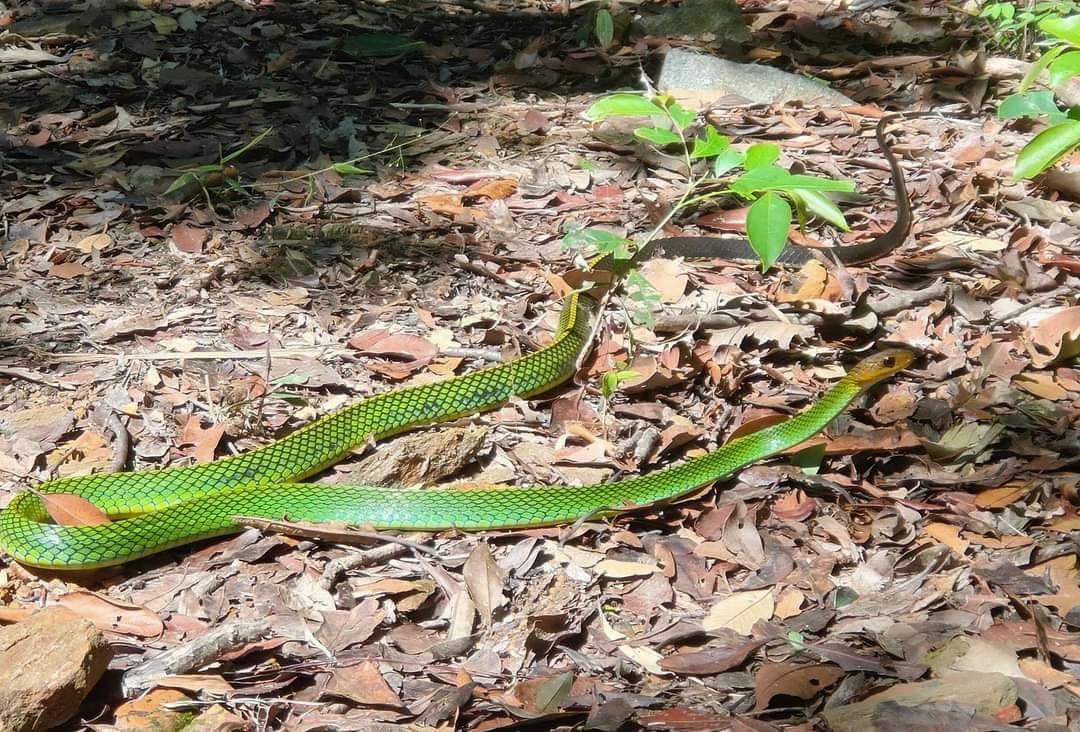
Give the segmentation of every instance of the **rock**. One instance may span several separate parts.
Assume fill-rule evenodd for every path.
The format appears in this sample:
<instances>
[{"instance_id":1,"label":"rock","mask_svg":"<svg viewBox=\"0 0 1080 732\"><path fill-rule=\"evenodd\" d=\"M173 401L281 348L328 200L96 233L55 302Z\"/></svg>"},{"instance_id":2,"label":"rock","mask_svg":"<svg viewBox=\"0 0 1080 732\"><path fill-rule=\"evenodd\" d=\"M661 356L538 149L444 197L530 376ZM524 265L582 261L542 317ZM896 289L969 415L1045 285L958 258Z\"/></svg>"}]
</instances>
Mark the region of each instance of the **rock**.
<instances>
[{"instance_id":1,"label":"rock","mask_svg":"<svg viewBox=\"0 0 1080 732\"><path fill-rule=\"evenodd\" d=\"M921 722L894 726L882 723L936 705L959 705L970 718L976 714L990 717L998 711L1015 703L1017 699L1017 686L1009 677L999 673L960 672L951 674L944 678L912 683L898 684L858 702L827 709L822 714L833 732L859 732L876 729L909 729L926 728ZM963 727L969 729L992 729L979 725Z\"/></svg>"},{"instance_id":2,"label":"rock","mask_svg":"<svg viewBox=\"0 0 1080 732\"><path fill-rule=\"evenodd\" d=\"M673 49L665 56L657 84L659 90L669 93L689 108L700 109L711 105L725 97L737 96L754 103L773 103L800 100L812 106L850 106L856 102L827 86L807 78L763 65L738 63L682 49Z\"/></svg>"},{"instance_id":3,"label":"rock","mask_svg":"<svg viewBox=\"0 0 1080 732\"><path fill-rule=\"evenodd\" d=\"M54 606L37 612L24 621L0 629L0 730L7 732L29 732L49 729L71 718L107 668L111 655L111 650L104 637L93 624L65 608Z\"/></svg>"},{"instance_id":4,"label":"rock","mask_svg":"<svg viewBox=\"0 0 1080 732\"><path fill-rule=\"evenodd\" d=\"M655 36L700 36L704 34L712 34L714 42L727 43L744 43L750 40L751 36L738 6L731 0L686 0L679 7L667 9L657 15L641 17L635 25L643 33Z\"/></svg>"}]
</instances>

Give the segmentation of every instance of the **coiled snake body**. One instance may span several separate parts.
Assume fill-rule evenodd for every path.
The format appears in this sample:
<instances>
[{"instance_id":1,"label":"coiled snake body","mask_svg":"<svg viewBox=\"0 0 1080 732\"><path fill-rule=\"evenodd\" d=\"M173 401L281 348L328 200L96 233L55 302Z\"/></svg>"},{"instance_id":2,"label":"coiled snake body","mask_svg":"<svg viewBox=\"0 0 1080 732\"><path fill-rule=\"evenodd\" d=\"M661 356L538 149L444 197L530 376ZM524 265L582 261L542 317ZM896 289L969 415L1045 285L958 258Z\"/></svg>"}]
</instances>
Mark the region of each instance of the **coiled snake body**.
<instances>
[{"instance_id":1,"label":"coiled snake body","mask_svg":"<svg viewBox=\"0 0 1080 732\"><path fill-rule=\"evenodd\" d=\"M883 351L860 362L810 408L783 422L733 440L705 456L643 476L600 485L464 489L414 489L297 483L343 458L355 446L416 427L490 409L512 397L537 394L569 378L589 340L599 303L586 292L567 296L555 337L549 345L520 359L439 382L384 392L324 417L283 438L251 452L201 465L154 471L92 475L51 481L38 487L37 493L73 493L94 503L116 521L94 526L53 525L36 493L22 492L0 514L0 546L13 559L31 566L66 569L89 568L118 564L191 542L238 531L237 515L319 522L336 521L379 528L430 530L453 528L467 530L531 527L570 522L590 514L622 511L672 499L727 476L745 466L794 446L819 432L863 390L910 364L913 356L904 350ZM849 259L855 261L882 254L898 244L897 231L911 220L901 174L883 141L880 123L877 132L893 171L900 209L897 226L878 239L873 253L863 244ZM707 240L686 237L691 248Z\"/></svg>"}]
</instances>

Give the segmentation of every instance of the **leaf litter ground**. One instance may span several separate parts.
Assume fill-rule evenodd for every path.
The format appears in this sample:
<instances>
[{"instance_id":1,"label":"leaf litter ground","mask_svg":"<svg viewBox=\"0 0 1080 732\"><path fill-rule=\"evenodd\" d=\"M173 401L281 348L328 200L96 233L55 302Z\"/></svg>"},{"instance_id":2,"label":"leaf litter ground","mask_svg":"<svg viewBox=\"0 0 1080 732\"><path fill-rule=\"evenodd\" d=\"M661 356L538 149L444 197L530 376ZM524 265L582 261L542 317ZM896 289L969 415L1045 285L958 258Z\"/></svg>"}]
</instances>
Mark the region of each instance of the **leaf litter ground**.
<instances>
[{"instance_id":1,"label":"leaf litter ground","mask_svg":"<svg viewBox=\"0 0 1080 732\"><path fill-rule=\"evenodd\" d=\"M363 449L319 480L406 484L600 481L686 459L813 401L855 355L892 342L920 350L916 368L874 391L806 449L749 470L678 505L565 528L480 535L410 535L398 543L342 526L272 527L94 574L48 575L10 564L2 570L0 621L16 622L40 605L61 604L102 628L115 646L110 672L79 712L127 730L195 721L209 729L572 729L763 730L823 721L836 729L915 728L931 719L961 728L1064 728L1077 709L1080 608L1076 554L1080 379L1076 208L1067 199L1008 182L1009 162L1025 138L983 114L967 121L917 120L896 130L917 213L914 244L868 268L844 270L814 262L797 272L767 274L716 262L651 261L643 271L663 302L652 329L635 326L614 306L576 382L478 417ZM129 436L137 468L186 464L253 448L360 397L401 384L418 384L509 358L550 338L559 304L547 294L571 261L558 242L568 221L643 233L680 194L679 167L636 150L619 131L590 131L580 113L602 90L635 84L648 42L604 54L573 39L584 20L521 5L496 12L437 4L247 8L180 3L163 7L35 15L18 5L3 19L19 36L0 70L5 234L0 251L0 464L7 496L42 479L113 469L117 423ZM947 55L859 57L830 52L815 31L796 55L802 69L860 90L861 110L718 109L709 118L739 142L773 140L804 169L854 179L867 198L853 208L854 242L890 226L887 171L870 134L878 108L934 107L933 89L972 99L971 79L941 81ZM363 34L393 28L428 43L419 53L365 57ZM857 32L890 44L895 10L863 16ZM610 370L633 372L610 399L599 398L598 382ZM701 232L724 232L731 218L710 211L696 220ZM198 170L184 190L163 196L181 169ZM257 145L225 164L220 159L271 129Z\"/></svg>"}]
</instances>

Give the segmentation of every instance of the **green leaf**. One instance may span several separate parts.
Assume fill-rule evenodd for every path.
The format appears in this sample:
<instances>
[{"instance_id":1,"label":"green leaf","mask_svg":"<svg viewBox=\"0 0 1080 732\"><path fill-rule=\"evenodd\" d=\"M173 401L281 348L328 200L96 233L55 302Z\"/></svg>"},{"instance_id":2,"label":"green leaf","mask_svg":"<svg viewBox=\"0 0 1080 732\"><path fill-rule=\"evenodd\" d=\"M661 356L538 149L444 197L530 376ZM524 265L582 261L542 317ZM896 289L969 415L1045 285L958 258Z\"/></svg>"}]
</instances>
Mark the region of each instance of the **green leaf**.
<instances>
[{"instance_id":1,"label":"green leaf","mask_svg":"<svg viewBox=\"0 0 1080 732\"><path fill-rule=\"evenodd\" d=\"M150 19L155 28L155 30L159 35L166 36L170 35L179 28L179 22L171 16L158 14L154 13Z\"/></svg>"},{"instance_id":2,"label":"green leaf","mask_svg":"<svg viewBox=\"0 0 1080 732\"><path fill-rule=\"evenodd\" d=\"M705 135L704 139L699 137L694 139L693 149L691 153L691 159L699 159L711 157L719 155L729 149L730 142L730 138L719 134L714 127L710 125L705 127Z\"/></svg>"},{"instance_id":3,"label":"green leaf","mask_svg":"<svg viewBox=\"0 0 1080 732\"><path fill-rule=\"evenodd\" d=\"M791 455L791 460L792 464L799 468L804 474L813 475L817 474L825 454L825 442L802 449Z\"/></svg>"},{"instance_id":4,"label":"green leaf","mask_svg":"<svg viewBox=\"0 0 1080 732\"><path fill-rule=\"evenodd\" d=\"M859 597L858 593L853 589L845 586L839 586L834 593L834 606L838 609L845 607L855 602Z\"/></svg>"},{"instance_id":5,"label":"green leaf","mask_svg":"<svg viewBox=\"0 0 1080 732\"><path fill-rule=\"evenodd\" d=\"M602 48L606 49L611 46L614 38L614 27L612 15L609 10L602 8L596 14L594 29L595 34Z\"/></svg>"},{"instance_id":6,"label":"green leaf","mask_svg":"<svg viewBox=\"0 0 1080 732\"><path fill-rule=\"evenodd\" d=\"M795 189L850 193L856 189L852 181L837 180L799 174L789 174L788 179L775 190L789 191Z\"/></svg>"},{"instance_id":7,"label":"green leaf","mask_svg":"<svg viewBox=\"0 0 1080 732\"><path fill-rule=\"evenodd\" d=\"M1061 55L1050 64L1048 69L1049 77L1049 87L1054 88L1080 74L1080 51L1072 51Z\"/></svg>"},{"instance_id":8,"label":"green leaf","mask_svg":"<svg viewBox=\"0 0 1080 732\"><path fill-rule=\"evenodd\" d=\"M1064 45L1060 45L1044 53L1030 68L1021 80L1018 91L1025 92L1041 74L1061 53L1065 51L1068 47Z\"/></svg>"},{"instance_id":9,"label":"green leaf","mask_svg":"<svg viewBox=\"0 0 1080 732\"><path fill-rule=\"evenodd\" d=\"M601 390L602 396L606 399L610 399L618 389L622 382L639 376L638 372L625 369L619 369L606 372L601 375Z\"/></svg>"},{"instance_id":10,"label":"green leaf","mask_svg":"<svg viewBox=\"0 0 1080 732\"><path fill-rule=\"evenodd\" d=\"M283 386L305 384L309 380L309 376L307 374L292 372L271 380L270 384L274 387Z\"/></svg>"},{"instance_id":11,"label":"green leaf","mask_svg":"<svg viewBox=\"0 0 1080 732\"><path fill-rule=\"evenodd\" d=\"M609 231L597 228L568 228L562 239L563 248L577 247L582 248L591 248L601 254L610 254L617 259L628 259L630 255L630 247L632 243L629 239Z\"/></svg>"},{"instance_id":12,"label":"green leaf","mask_svg":"<svg viewBox=\"0 0 1080 732\"><path fill-rule=\"evenodd\" d=\"M1041 132L1022 149L1017 157L1013 180L1018 180L1032 177L1047 169L1062 156L1080 145L1080 121L1070 119L1052 126Z\"/></svg>"},{"instance_id":13,"label":"green leaf","mask_svg":"<svg viewBox=\"0 0 1080 732\"><path fill-rule=\"evenodd\" d=\"M645 325L650 328L654 326L653 312L660 304L659 293L638 270L634 269L627 274L624 279L623 289L629 299L636 305L631 311L631 318L635 323Z\"/></svg>"},{"instance_id":14,"label":"green leaf","mask_svg":"<svg viewBox=\"0 0 1080 732\"><path fill-rule=\"evenodd\" d=\"M693 123L697 116L696 112L684 108L676 102L672 102L667 107L668 113L680 131L687 129Z\"/></svg>"},{"instance_id":15,"label":"green leaf","mask_svg":"<svg viewBox=\"0 0 1080 732\"><path fill-rule=\"evenodd\" d=\"M843 214L833 200L819 191L799 188L790 192L800 200L810 212L843 231L849 231L849 226Z\"/></svg>"},{"instance_id":16,"label":"green leaf","mask_svg":"<svg viewBox=\"0 0 1080 732\"><path fill-rule=\"evenodd\" d=\"M609 117L661 116L666 118L664 111L650 100L638 94L618 93L603 98L591 105L585 113L585 117L591 121L601 121Z\"/></svg>"},{"instance_id":17,"label":"green leaf","mask_svg":"<svg viewBox=\"0 0 1080 732\"><path fill-rule=\"evenodd\" d=\"M378 32L374 33L345 36L342 42L342 50L349 55L356 57L371 57L392 56L420 50L426 46L424 42L395 34Z\"/></svg>"},{"instance_id":18,"label":"green leaf","mask_svg":"<svg viewBox=\"0 0 1080 732\"><path fill-rule=\"evenodd\" d=\"M178 177L166 190L163 195L168 195L182 188L192 182L196 180L195 174L188 172L190 173L185 173Z\"/></svg>"},{"instance_id":19,"label":"green leaf","mask_svg":"<svg viewBox=\"0 0 1080 732\"><path fill-rule=\"evenodd\" d=\"M180 28L186 32L190 32L196 30L199 24L205 20L204 16L189 9L186 9L177 16L177 21Z\"/></svg>"},{"instance_id":20,"label":"green leaf","mask_svg":"<svg viewBox=\"0 0 1080 732\"><path fill-rule=\"evenodd\" d=\"M273 128L271 127L266 129L254 138L244 145L225 156L220 161L222 165L231 161L237 158L260 143L271 132ZM218 165L213 168L218 170Z\"/></svg>"},{"instance_id":21,"label":"green leaf","mask_svg":"<svg viewBox=\"0 0 1080 732\"><path fill-rule=\"evenodd\" d=\"M371 170L361 168L349 162L345 162L341 163L334 163L331 168L337 173L341 175L361 175L371 173Z\"/></svg>"},{"instance_id":22,"label":"green leaf","mask_svg":"<svg viewBox=\"0 0 1080 732\"><path fill-rule=\"evenodd\" d=\"M1034 118L1045 115L1061 114L1051 91L1040 90L1017 94L1013 94L1005 98L1000 104L998 110L998 118L1002 120L1008 120L1026 117Z\"/></svg>"},{"instance_id":23,"label":"green leaf","mask_svg":"<svg viewBox=\"0 0 1080 732\"><path fill-rule=\"evenodd\" d=\"M1060 16L1051 16L1039 21L1038 26L1042 31L1074 46L1080 46L1080 13L1064 17Z\"/></svg>"},{"instance_id":24,"label":"green leaf","mask_svg":"<svg viewBox=\"0 0 1080 732\"><path fill-rule=\"evenodd\" d=\"M679 143L683 140L679 135L669 130L657 127L645 128L647 127L639 127L634 130L634 136L658 146L663 147L672 144Z\"/></svg>"},{"instance_id":25,"label":"green leaf","mask_svg":"<svg viewBox=\"0 0 1080 732\"><path fill-rule=\"evenodd\" d=\"M748 197L757 192L771 190L781 187L791 179L792 175L784 169L774 166L770 166L749 170L737 178L732 184L730 190L735 193L744 197Z\"/></svg>"},{"instance_id":26,"label":"green leaf","mask_svg":"<svg viewBox=\"0 0 1080 732\"><path fill-rule=\"evenodd\" d=\"M1003 2L991 3L984 6L979 13L979 17L994 20L1007 21L1012 19L1015 14L1015 8L1011 3Z\"/></svg>"},{"instance_id":27,"label":"green leaf","mask_svg":"<svg viewBox=\"0 0 1080 732\"><path fill-rule=\"evenodd\" d=\"M746 227L750 245L762 262L762 272L771 268L787 243L789 230L792 219L792 213L790 205L784 198L773 192L767 192L751 205L747 213Z\"/></svg>"},{"instance_id":28,"label":"green leaf","mask_svg":"<svg viewBox=\"0 0 1080 732\"><path fill-rule=\"evenodd\" d=\"M564 702L568 699L574 679L573 673L568 671L550 677L541 683L535 692L535 701L538 711L545 714L556 712Z\"/></svg>"},{"instance_id":29,"label":"green leaf","mask_svg":"<svg viewBox=\"0 0 1080 732\"><path fill-rule=\"evenodd\" d=\"M727 173L743 164L745 157L742 152L728 146L726 150L717 155L713 163L713 176L717 178L723 177Z\"/></svg>"},{"instance_id":30,"label":"green leaf","mask_svg":"<svg viewBox=\"0 0 1080 732\"><path fill-rule=\"evenodd\" d=\"M749 146L745 155L745 167L748 171L773 165L779 157L780 149L777 145L770 143L756 143Z\"/></svg>"}]
</instances>

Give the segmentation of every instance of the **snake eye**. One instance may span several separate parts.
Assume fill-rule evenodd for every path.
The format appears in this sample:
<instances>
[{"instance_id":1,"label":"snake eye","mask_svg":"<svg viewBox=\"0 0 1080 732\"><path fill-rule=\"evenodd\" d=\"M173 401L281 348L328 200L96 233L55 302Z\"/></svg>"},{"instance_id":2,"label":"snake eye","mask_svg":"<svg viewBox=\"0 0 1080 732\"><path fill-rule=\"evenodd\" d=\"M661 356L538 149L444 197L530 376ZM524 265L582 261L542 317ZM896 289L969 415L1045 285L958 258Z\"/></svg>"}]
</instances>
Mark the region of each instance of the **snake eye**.
<instances>
[{"instance_id":1,"label":"snake eye","mask_svg":"<svg viewBox=\"0 0 1080 732\"><path fill-rule=\"evenodd\" d=\"M883 359L883 363L886 368L893 368L896 364L896 357L889 355L891 356L887 356Z\"/></svg>"}]
</instances>

